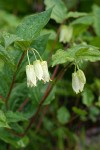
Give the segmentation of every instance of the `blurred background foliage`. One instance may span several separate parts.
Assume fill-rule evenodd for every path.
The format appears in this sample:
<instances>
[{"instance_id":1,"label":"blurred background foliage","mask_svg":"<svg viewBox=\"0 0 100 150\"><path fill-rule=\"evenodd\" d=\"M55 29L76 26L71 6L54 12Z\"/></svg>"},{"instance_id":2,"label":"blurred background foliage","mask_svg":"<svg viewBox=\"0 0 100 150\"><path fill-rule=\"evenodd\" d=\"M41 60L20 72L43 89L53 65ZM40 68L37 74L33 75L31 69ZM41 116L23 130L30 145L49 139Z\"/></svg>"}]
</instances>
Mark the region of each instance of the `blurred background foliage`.
<instances>
[{"instance_id":1,"label":"blurred background foliage","mask_svg":"<svg viewBox=\"0 0 100 150\"><path fill-rule=\"evenodd\" d=\"M2 46L5 46L8 52L9 52L10 58L5 54L6 59L1 59L2 54L0 53L0 107L3 111L1 111L0 116L0 150L12 150L16 149L23 150L78 150L100 150L100 63L99 61L91 63L91 62L80 63L80 68L83 69L86 76L87 82L85 88L83 92L77 95L73 92L71 84L71 74L73 73L74 67L73 66L68 69L64 75L62 79L59 80L47 98L34 124L25 137L21 138L9 133L9 126L15 131L19 133L23 133L24 129L28 123L29 118L33 116L46 89L48 84L44 85L40 82L36 88L28 89L26 83L25 67L27 63L27 58L25 57L18 71L16 79L15 85L9 99L10 111L6 112L3 100L2 102L2 97L6 98L15 68L21 54L20 52L20 48L16 42L13 45L13 40L11 41L8 34L6 36L6 32L15 33L16 28L20 22L22 18L30 14L40 12L45 10L45 8L51 6L52 0L0 0L0 32L3 34L0 34L0 51L4 51ZM64 44L57 39L56 45L53 49L53 53L55 53L57 49L63 49L69 47L73 43L87 43L100 48L100 0L61 0L66 8L65 11L69 11L73 12L76 11L81 13L83 12L91 14L96 14L95 20L96 24L94 26L92 21L91 23L91 18L86 19L83 14L79 21L78 19L74 21L74 17L68 19L65 24L70 25L70 22L73 22L73 29L74 27L73 37L72 41L68 41ZM51 19L44 29L41 31L40 36L35 39L31 45L39 51L43 59L48 59L49 53L51 53L53 45L57 35L58 29L61 23L61 19L63 19L58 17L60 16L52 15ZM49 63L49 68L51 75L53 72L55 67L51 67L52 60L50 58ZM25 101L27 103L22 110L21 105ZM58 71L62 71L63 65L60 65ZM35 59L30 52L31 61ZM64 11L63 4L58 7L62 6L61 12ZM59 0L54 0L57 4ZM16 36L12 38L15 41ZM3 128L7 127L8 129ZM55 13L59 13L59 11ZM17 113L21 112L21 114Z\"/></svg>"}]
</instances>

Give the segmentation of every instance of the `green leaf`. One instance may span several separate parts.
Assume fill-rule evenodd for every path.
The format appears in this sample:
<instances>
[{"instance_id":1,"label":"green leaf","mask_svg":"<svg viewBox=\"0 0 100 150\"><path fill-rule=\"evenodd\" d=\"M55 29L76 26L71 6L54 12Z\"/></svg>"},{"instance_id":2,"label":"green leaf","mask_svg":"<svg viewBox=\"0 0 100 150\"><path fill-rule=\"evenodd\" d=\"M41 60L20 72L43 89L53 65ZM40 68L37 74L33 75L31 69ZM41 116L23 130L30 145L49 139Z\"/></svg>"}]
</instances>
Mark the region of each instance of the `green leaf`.
<instances>
[{"instance_id":1,"label":"green leaf","mask_svg":"<svg viewBox=\"0 0 100 150\"><path fill-rule=\"evenodd\" d=\"M76 107L74 107L72 108L73 112L77 113L75 114L82 116L80 115L84 116L88 113L86 111Z\"/></svg>"},{"instance_id":2,"label":"green leaf","mask_svg":"<svg viewBox=\"0 0 100 150\"><path fill-rule=\"evenodd\" d=\"M88 28L88 25L82 24L75 24L73 27L73 36L75 41L76 37L80 37L78 36L82 35L82 33L86 32Z\"/></svg>"},{"instance_id":3,"label":"green leaf","mask_svg":"<svg viewBox=\"0 0 100 150\"><path fill-rule=\"evenodd\" d=\"M0 61L0 70L2 73L4 65L4 62L1 58Z\"/></svg>"},{"instance_id":4,"label":"green leaf","mask_svg":"<svg viewBox=\"0 0 100 150\"><path fill-rule=\"evenodd\" d=\"M94 96L92 91L90 90L92 89L87 88L83 91L82 96L82 100L83 104L84 104L89 107L90 106L93 104Z\"/></svg>"},{"instance_id":5,"label":"green leaf","mask_svg":"<svg viewBox=\"0 0 100 150\"><path fill-rule=\"evenodd\" d=\"M49 9L43 12L36 14L25 17L21 23L21 25L20 23L16 30L16 34L22 39L27 40L32 40L32 39L37 37L39 34L41 30L48 22L49 21L52 9L52 8Z\"/></svg>"},{"instance_id":6,"label":"green leaf","mask_svg":"<svg viewBox=\"0 0 100 150\"><path fill-rule=\"evenodd\" d=\"M61 50L58 50L52 57L52 62L53 60L52 65L53 66L54 66L58 64L62 64L67 62L71 62L75 59L69 55L70 54L65 51L60 49Z\"/></svg>"},{"instance_id":7,"label":"green leaf","mask_svg":"<svg viewBox=\"0 0 100 150\"><path fill-rule=\"evenodd\" d=\"M98 36L100 36L100 7L99 7L96 5L95 4L93 8L94 18L94 23L93 24L95 31Z\"/></svg>"},{"instance_id":8,"label":"green leaf","mask_svg":"<svg viewBox=\"0 0 100 150\"><path fill-rule=\"evenodd\" d=\"M58 50L52 57L53 63L52 61L52 66L55 66L57 64L61 64L69 62L78 61L76 62L81 61L85 61L87 60L92 62L100 60L100 50L96 47L89 45L80 45L82 44L74 46L71 48L70 48L66 51L62 50Z\"/></svg>"},{"instance_id":9,"label":"green leaf","mask_svg":"<svg viewBox=\"0 0 100 150\"><path fill-rule=\"evenodd\" d=\"M14 63L12 58L9 54L7 50L6 51L4 47L0 45L0 57L5 63L9 64L9 65L13 70L14 68Z\"/></svg>"},{"instance_id":10,"label":"green leaf","mask_svg":"<svg viewBox=\"0 0 100 150\"><path fill-rule=\"evenodd\" d=\"M70 117L70 114L66 107L65 108L64 106L60 108L57 113L57 117L59 121L61 124L65 124L69 121Z\"/></svg>"},{"instance_id":11,"label":"green leaf","mask_svg":"<svg viewBox=\"0 0 100 150\"><path fill-rule=\"evenodd\" d=\"M26 136L22 138L17 137L13 135L6 130L0 128L0 139L4 141L5 143L9 143L10 144L16 148L22 148L26 147L29 142L29 140L27 136Z\"/></svg>"},{"instance_id":12,"label":"green leaf","mask_svg":"<svg viewBox=\"0 0 100 150\"><path fill-rule=\"evenodd\" d=\"M95 38L91 39L90 44L94 46L96 46L100 48L100 36L98 37L93 37Z\"/></svg>"},{"instance_id":13,"label":"green leaf","mask_svg":"<svg viewBox=\"0 0 100 150\"><path fill-rule=\"evenodd\" d=\"M92 25L94 20L93 19L93 15L86 15L88 16L84 16L77 19L71 23L73 25L78 24L91 25Z\"/></svg>"},{"instance_id":14,"label":"green leaf","mask_svg":"<svg viewBox=\"0 0 100 150\"><path fill-rule=\"evenodd\" d=\"M92 106L90 107L89 108L89 116L92 121L95 122L97 121L97 116L99 116L100 114L100 109L98 107Z\"/></svg>"},{"instance_id":15,"label":"green leaf","mask_svg":"<svg viewBox=\"0 0 100 150\"><path fill-rule=\"evenodd\" d=\"M46 6L46 10L47 9L53 6L54 6L51 16L52 20L53 19L58 23L62 23L66 17L67 11L67 9L65 5L62 0L45 0L44 2Z\"/></svg>"},{"instance_id":16,"label":"green leaf","mask_svg":"<svg viewBox=\"0 0 100 150\"><path fill-rule=\"evenodd\" d=\"M100 59L100 51L97 47L91 46L88 46L84 47L84 48L79 50L79 51L76 52L75 57L76 61L77 59L80 60L84 60L82 61L87 60L92 62L99 61Z\"/></svg>"},{"instance_id":17,"label":"green leaf","mask_svg":"<svg viewBox=\"0 0 100 150\"><path fill-rule=\"evenodd\" d=\"M15 41L19 40L19 39L16 35L5 32L0 36L2 36L4 43L4 47L6 48Z\"/></svg>"},{"instance_id":18,"label":"green leaf","mask_svg":"<svg viewBox=\"0 0 100 150\"><path fill-rule=\"evenodd\" d=\"M27 119L22 113L18 112L7 111L7 113L5 114L8 122L13 122L26 121Z\"/></svg>"},{"instance_id":19,"label":"green leaf","mask_svg":"<svg viewBox=\"0 0 100 150\"><path fill-rule=\"evenodd\" d=\"M25 148L28 144L29 142L29 138L26 136L22 138L18 141L17 142L18 147L17 145L17 147Z\"/></svg>"},{"instance_id":20,"label":"green leaf","mask_svg":"<svg viewBox=\"0 0 100 150\"><path fill-rule=\"evenodd\" d=\"M88 14L86 13L85 13L81 12L83 13L79 12L69 12L67 15L66 19L67 17L67 19L72 17L73 18L77 18L82 16L86 16Z\"/></svg>"},{"instance_id":21,"label":"green leaf","mask_svg":"<svg viewBox=\"0 0 100 150\"><path fill-rule=\"evenodd\" d=\"M1 109L0 112L0 127L4 127L9 128L11 127L8 125L7 119L3 111Z\"/></svg>"},{"instance_id":22,"label":"green leaf","mask_svg":"<svg viewBox=\"0 0 100 150\"><path fill-rule=\"evenodd\" d=\"M47 35L42 35L37 38L35 38L37 39L33 41L30 46L31 47L35 48L39 53L41 55L43 55L44 50L45 51L48 40L50 34L45 34Z\"/></svg>"}]
</instances>

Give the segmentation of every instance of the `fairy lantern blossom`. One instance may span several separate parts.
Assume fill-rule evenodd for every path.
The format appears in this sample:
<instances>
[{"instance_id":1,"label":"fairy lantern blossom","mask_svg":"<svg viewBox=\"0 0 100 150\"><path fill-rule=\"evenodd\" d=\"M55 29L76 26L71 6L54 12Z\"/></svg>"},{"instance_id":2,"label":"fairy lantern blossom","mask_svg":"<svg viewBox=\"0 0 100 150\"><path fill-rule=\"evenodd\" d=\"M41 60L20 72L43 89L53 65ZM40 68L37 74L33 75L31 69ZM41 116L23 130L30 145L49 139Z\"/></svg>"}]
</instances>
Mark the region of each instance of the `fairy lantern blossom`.
<instances>
[{"instance_id":1,"label":"fairy lantern blossom","mask_svg":"<svg viewBox=\"0 0 100 150\"><path fill-rule=\"evenodd\" d=\"M71 39L73 34L73 30L72 26L70 26L62 25L60 29L60 40L59 38L60 42L67 43L65 42L70 42Z\"/></svg>"},{"instance_id":2,"label":"fairy lantern blossom","mask_svg":"<svg viewBox=\"0 0 100 150\"><path fill-rule=\"evenodd\" d=\"M34 66L29 64L29 65L26 66L26 70L27 82L27 86L30 87L35 87L36 85L36 77L35 73Z\"/></svg>"},{"instance_id":3,"label":"fairy lantern blossom","mask_svg":"<svg viewBox=\"0 0 100 150\"><path fill-rule=\"evenodd\" d=\"M73 73L72 74L72 87L76 94L78 94L78 93L83 91L85 83L86 83L86 79L83 71L79 69L77 69L79 70Z\"/></svg>"},{"instance_id":4,"label":"fairy lantern blossom","mask_svg":"<svg viewBox=\"0 0 100 150\"><path fill-rule=\"evenodd\" d=\"M33 62L33 63L35 74L38 80L43 80L43 72L40 60L37 60Z\"/></svg>"},{"instance_id":5,"label":"fairy lantern blossom","mask_svg":"<svg viewBox=\"0 0 100 150\"><path fill-rule=\"evenodd\" d=\"M41 80L45 83L50 81L50 76L49 75L47 62L42 60L41 56L40 55L37 50L33 49L32 50L33 52L36 60L34 62L33 60L33 65L31 65L28 53L28 49L27 52L27 56L29 65L26 66L26 70L27 80L27 86L29 87L33 87L34 85L34 87L38 84L36 84L38 80ZM38 55L40 59L40 60L37 59L36 54L38 54Z\"/></svg>"},{"instance_id":6,"label":"fairy lantern blossom","mask_svg":"<svg viewBox=\"0 0 100 150\"><path fill-rule=\"evenodd\" d=\"M51 80L50 77L48 70L48 68L47 61L41 61L41 65L43 72L43 79L44 83L49 82Z\"/></svg>"}]
</instances>

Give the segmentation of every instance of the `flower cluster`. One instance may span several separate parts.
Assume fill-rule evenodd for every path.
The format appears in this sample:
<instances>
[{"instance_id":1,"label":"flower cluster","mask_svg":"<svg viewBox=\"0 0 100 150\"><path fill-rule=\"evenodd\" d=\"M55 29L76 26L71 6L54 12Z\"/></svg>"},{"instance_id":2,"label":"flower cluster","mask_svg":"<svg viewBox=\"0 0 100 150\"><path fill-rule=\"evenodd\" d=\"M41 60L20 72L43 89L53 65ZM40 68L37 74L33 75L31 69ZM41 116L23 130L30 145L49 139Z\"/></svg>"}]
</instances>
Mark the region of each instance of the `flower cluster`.
<instances>
[{"instance_id":1,"label":"flower cluster","mask_svg":"<svg viewBox=\"0 0 100 150\"><path fill-rule=\"evenodd\" d=\"M72 73L72 87L73 89L76 93L77 94L80 92L82 92L85 84L86 83L86 79L83 71L79 69L77 70L79 71L74 71L76 72Z\"/></svg>"},{"instance_id":2,"label":"flower cluster","mask_svg":"<svg viewBox=\"0 0 100 150\"><path fill-rule=\"evenodd\" d=\"M45 83L50 81L50 74L49 76L47 61L39 60L35 59L37 60L33 61L33 66L31 63L30 65L30 61L29 61L29 65L26 66L26 70L27 82L27 86L29 87L33 87L34 85L34 88L37 84L37 81L40 80L41 80ZM29 59L29 58L28 56L28 61Z\"/></svg>"}]
</instances>

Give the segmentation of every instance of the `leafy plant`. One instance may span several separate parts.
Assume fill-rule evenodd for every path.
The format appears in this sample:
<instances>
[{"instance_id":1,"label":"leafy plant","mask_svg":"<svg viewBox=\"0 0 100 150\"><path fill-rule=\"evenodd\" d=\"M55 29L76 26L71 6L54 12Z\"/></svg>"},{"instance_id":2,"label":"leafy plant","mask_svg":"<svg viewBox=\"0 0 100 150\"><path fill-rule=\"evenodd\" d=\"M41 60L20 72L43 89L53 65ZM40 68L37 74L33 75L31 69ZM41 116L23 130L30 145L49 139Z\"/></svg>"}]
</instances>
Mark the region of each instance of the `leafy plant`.
<instances>
[{"instance_id":1,"label":"leafy plant","mask_svg":"<svg viewBox=\"0 0 100 150\"><path fill-rule=\"evenodd\" d=\"M88 147L84 137L87 137L89 131L93 126L94 122L96 125L96 130L99 131L98 126L100 111L100 73L99 69L100 53L100 18L99 14L100 10L99 4L95 2L90 12L83 12L79 9L71 9L71 7L78 7L78 2L69 7L68 0L63 1L61 0L46 0L43 2L40 1L36 2L28 2L39 7L40 5L43 10L45 4L45 10L41 12L35 11L32 15L24 16L23 14L19 17L9 13L8 10L12 11L12 6L9 2L9 7L7 8L7 12L4 10L0 10L0 16L1 20L0 25L1 29L0 38L0 106L0 149L34 149L38 150L39 149L56 149L63 150L67 148L69 149L78 150L81 142L81 148L85 150ZM23 4L18 0L16 11L21 11L18 4ZM2 8L5 8L6 2L2 2ZM23 7L26 7L26 1ZM21 19L22 15L25 19Z\"/></svg>"}]
</instances>

